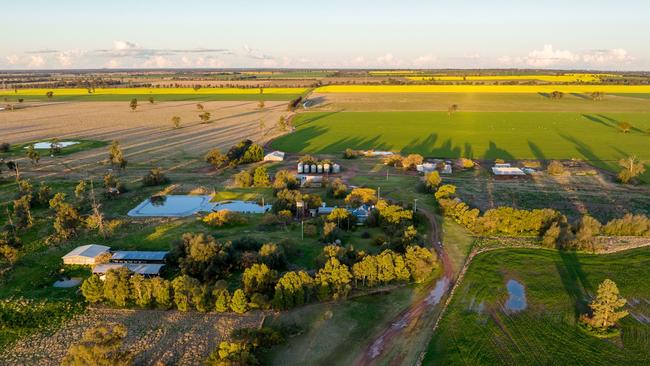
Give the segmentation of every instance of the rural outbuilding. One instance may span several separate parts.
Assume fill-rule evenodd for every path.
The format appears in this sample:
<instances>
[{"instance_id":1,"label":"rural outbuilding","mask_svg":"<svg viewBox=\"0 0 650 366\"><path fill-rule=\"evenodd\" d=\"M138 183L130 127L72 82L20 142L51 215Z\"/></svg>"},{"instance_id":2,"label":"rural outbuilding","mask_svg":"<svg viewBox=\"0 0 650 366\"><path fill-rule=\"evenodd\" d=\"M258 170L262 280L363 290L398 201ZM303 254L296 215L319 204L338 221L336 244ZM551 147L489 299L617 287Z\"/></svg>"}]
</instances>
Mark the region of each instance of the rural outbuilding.
<instances>
[{"instance_id":1,"label":"rural outbuilding","mask_svg":"<svg viewBox=\"0 0 650 366\"><path fill-rule=\"evenodd\" d=\"M93 274L98 274L102 276L106 274L110 270L122 268L127 268L131 272L145 276L158 276L164 264L144 264L122 263L106 263L96 265L93 269Z\"/></svg>"},{"instance_id":2,"label":"rural outbuilding","mask_svg":"<svg viewBox=\"0 0 650 366\"><path fill-rule=\"evenodd\" d=\"M281 151L274 151L264 156L263 160L266 161L283 161L285 156L285 153Z\"/></svg>"},{"instance_id":3,"label":"rural outbuilding","mask_svg":"<svg viewBox=\"0 0 650 366\"><path fill-rule=\"evenodd\" d=\"M64 264L71 265L92 265L96 264L96 260L103 254L108 252L111 247L95 244L90 244L88 245L80 246L74 249L62 257Z\"/></svg>"},{"instance_id":4,"label":"rural outbuilding","mask_svg":"<svg viewBox=\"0 0 650 366\"><path fill-rule=\"evenodd\" d=\"M492 171L495 176L500 177L510 177L525 176L526 174L524 171L517 167L513 167L509 164L497 164L492 167Z\"/></svg>"},{"instance_id":5,"label":"rural outbuilding","mask_svg":"<svg viewBox=\"0 0 650 366\"><path fill-rule=\"evenodd\" d=\"M168 253L167 251L116 251L111 257L110 261L114 263L163 263Z\"/></svg>"}]
</instances>

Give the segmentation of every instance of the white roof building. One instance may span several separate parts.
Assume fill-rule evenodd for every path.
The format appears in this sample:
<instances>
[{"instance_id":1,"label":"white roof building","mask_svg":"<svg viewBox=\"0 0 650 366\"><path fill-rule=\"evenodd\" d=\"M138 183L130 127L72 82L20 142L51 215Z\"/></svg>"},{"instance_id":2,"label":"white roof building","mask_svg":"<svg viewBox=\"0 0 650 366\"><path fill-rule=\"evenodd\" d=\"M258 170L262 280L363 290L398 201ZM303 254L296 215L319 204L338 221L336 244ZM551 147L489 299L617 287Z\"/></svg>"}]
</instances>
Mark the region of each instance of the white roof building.
<instances>
[{"instance_id":1,"label":"white roof building","mask_svg":"<svg viewBox=\"0 0 650 366\"><path fill-rule=\"evenodd\" d=\"M90 244L88 245L80 246L74 249L62 257L64 264L75 265L94 265L98 257L104 253L107 253L110 249L110 247L96 244Z\"/></svg>"},{"instance_id":2,"label":"white roof building","mask_svg":"<svg viewBox=\"0 0 650 366\"><path fill-rule=\"evenodd\" d=\"M285 156L285 153L281 151L274 151L264 156L263 160L266 161L283 161Z\"/></svg>"},{"instance_id":3,"label":"white roof building","mask_svg":"<svg viewBox=\"0 0 650 366\"><path fill-rule=\"evenodd\" d=\"M111 262L132 263L139 263L160 262L164 261L168 253L167 251L117 251L113 253L111 258Z\"/></svg>"},{"instance_id":4,"label":"white roof building","mask_svg":"<svg viewBox=\"0 0 650 366\"><path fill-rule=\"evenodd\" d=\"M492 169L493 174L497 176L525 176L526 174L524 171L519 168L515 167L505 166L493 166Z\"/></svg>"},{"instance_id":5,"label":"white roof building","mask_svg":"<svg viewBox=\"0 0 650 366\"><path fill-rule=\"evenodd\" d=\"M105 275L109 270L117 269L122 268L127 268L131 272L136 274L140 274L146 276L150 276L159 275L162 268L165 264L143 264L121 263L107 263L96 265L93 269L93 274Z\"/></svg>"}]
</instances>

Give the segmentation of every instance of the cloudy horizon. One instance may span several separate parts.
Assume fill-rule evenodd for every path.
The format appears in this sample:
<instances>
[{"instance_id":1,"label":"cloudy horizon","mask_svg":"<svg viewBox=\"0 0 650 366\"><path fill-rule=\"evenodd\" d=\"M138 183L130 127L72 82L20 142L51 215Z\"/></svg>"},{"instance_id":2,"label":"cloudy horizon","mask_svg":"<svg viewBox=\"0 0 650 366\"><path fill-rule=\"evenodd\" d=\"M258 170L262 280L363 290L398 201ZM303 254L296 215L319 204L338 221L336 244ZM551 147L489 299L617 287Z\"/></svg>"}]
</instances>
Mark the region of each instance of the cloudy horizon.
<instances>
[{"instance_id":1,"label":"cloudy horizon","mask_svg":"<svg viewBox=\"0 0 650 366\"><path fill-rule=\"evenodd\" d=\"M25 23L30 23L30 31L17 32L6 38L0 48L0 70L183 68L273 68L328 69L346 68L427 69L532 68L536 69L638 71L650 71L650 50L643 41L650 35L650 4L639 1L576 1L569 4L553 0L542 6L509 0L494 1L489 4L468 0L446 5L443 9L424 1L411 0L400 2L359 0L351 4L338 0L310 6L296 1L279 1L272 3L253 1L242 4L206 4L198 0L186 0L181 8L173 2L144 0L134 4L119 0L101 6L73 0L58 4L37 0L27 10L18 3L6 3L8 29L20 29ZM33 14L34 7L42 11Z\"/></svg>"}]
</instances>

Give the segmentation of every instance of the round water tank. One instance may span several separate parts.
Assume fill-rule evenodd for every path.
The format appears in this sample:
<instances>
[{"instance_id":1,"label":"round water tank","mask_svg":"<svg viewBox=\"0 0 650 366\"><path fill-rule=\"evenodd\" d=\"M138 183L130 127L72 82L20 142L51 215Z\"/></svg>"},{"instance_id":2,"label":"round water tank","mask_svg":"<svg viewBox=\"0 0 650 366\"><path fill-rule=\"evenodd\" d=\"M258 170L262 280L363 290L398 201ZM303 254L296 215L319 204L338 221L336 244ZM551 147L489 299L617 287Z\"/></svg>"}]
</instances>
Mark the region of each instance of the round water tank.
<instances>
[{"instance_id":1,"label":"round water tank","mask_svg":"<svg viewBox=\"0 0 650 366\"><path fill-rule=\"evenodd\" d=\"M299 164L298 162L297 168L297 172L299 173L303 173L303 166L304 166L302 162L300 162Z\"/></svg>"},{"instance_id":2,"label":"round water tank","mask_svg":"<svg viewBox=\"0 0 650 366\"><path fill-rule=\"evenodd\" d=\"M314 164L312 164L311 167L311 173L317 173L317 166Z\"/></svg>"},{"instance_id":3,"label":"round water tank","mask_svg":"<svg viewBox=\"0 0 650 366\"><path fill-rule=\"evenodd\" d=\"M318 166L317 164L317 172L319 173L323 173L323 165L319 164Z\"/></svg>"},{"instance_id":4,"label":"round water tank","mask_svg":"<svg viewBox=\"0 0 650 366\"><path fill-rule=\"evenodd\" d=\"M340 165L338 164L333 164L332 169L334 174L340 173Z\"/></svg>"},{"instance_id":5,"label":"round water tank","mask_svg":"<svg viewBox=\"0 0 650 366\"><path fill-rule=\"evenodd\" d=\"M332 170L330 170L330 165L329 163L325 163L324 165L323 163L323 169L324 173L328 173Z\"/></svg>"}]
</instances>

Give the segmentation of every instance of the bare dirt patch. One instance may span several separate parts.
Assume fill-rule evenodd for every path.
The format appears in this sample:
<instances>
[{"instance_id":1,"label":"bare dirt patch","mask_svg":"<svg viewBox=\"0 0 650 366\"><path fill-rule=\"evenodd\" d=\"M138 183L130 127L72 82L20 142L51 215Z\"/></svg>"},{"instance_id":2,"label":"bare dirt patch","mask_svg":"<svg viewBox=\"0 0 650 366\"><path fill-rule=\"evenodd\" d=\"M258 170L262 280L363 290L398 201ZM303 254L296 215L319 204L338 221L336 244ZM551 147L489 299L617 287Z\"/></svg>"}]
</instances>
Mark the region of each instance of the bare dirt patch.
<instances>
[{"instance_id":1,"label":"bare dirt patch","mask_svg":"<svg viewBox=\"0 0 650 366\"><path fill-rule=\"evenodd\" d=\"M124 343L127 350L136 353L135 364L142 365L200 365L218 345L222 341L228 339L230 332L235 329L259 327L263 320L263 312L252 312L242 316L231 314L206 314L193 312L185 313L175 311L92 309L74 318L55 333L51 335L38 334L24 339L4 350L0 351L0 364L13 365L59 365L69 347L80 340L83 334L89 327L103 322L124 324L129 331Z\"/></svg>"}]
</instances>

